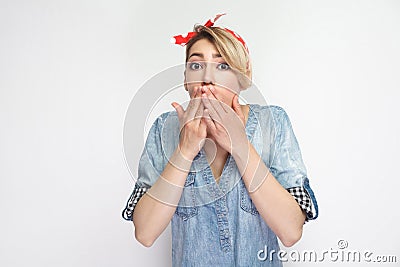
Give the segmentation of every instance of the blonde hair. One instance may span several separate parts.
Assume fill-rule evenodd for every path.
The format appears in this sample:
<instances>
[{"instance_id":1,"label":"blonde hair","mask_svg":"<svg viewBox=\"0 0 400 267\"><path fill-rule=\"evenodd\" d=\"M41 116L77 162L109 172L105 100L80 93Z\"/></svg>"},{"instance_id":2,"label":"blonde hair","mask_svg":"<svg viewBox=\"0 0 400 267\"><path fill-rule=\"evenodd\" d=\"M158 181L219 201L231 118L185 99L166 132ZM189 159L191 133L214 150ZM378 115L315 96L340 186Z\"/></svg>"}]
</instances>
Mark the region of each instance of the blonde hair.
<instances>
[{"instance_id":1,"label":"blonde hair","mask_svg":"<svg viewBox=\"0 0 400 267\"><path fill-rule=\"evenodd\" d=\"M202 25L195 25L194 30L197 34L192 38L189 41L186 45L186 57L185 61L187 62L189 55L189 51L192 46L198 41L202 39L206 39L215 45L217 49L221 55L226 61L229 66L240 73L239 81L243 89L247 88L251 85L252 73L250 58L248 53L241 42L229 32L222 28L218 27L206 27Z\"/></svg>"}]
</instances>

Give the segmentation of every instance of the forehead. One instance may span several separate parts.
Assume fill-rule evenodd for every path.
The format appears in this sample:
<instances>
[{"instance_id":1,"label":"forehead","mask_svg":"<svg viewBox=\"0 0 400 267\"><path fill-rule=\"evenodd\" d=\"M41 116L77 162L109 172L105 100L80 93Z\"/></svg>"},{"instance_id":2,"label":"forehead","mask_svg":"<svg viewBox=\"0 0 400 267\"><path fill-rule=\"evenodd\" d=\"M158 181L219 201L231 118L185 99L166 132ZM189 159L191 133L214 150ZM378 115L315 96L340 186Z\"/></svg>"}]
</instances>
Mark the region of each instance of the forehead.
<instances>
[{"instance_id":1,"label":"forehead","mask_svg":"<svg viewBox=\"0 0 400 267\"><path fill-rule=\"evenodd\" d=\"M190 56L190 54L195 52L210 53L210 54L214 53L219 53L215 45L207 39L201 39L199 40L193 44L189 50L189 55L187 56Z\"/></svg>"}]
</instances>

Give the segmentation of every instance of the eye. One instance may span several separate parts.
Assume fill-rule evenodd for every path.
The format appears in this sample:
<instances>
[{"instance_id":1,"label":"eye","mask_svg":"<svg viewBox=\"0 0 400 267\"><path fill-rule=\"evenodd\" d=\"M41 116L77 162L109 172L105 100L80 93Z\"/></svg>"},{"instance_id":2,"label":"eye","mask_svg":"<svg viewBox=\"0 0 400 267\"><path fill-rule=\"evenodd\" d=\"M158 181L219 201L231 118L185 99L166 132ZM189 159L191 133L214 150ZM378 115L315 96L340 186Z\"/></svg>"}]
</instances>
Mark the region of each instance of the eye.
<instances>
[{"instance_id":1,"label":"eye","mask_svg":"<svg viewBox=\"0 0 400 267\"><path fill-rule=\"evenodd\" d=\"M200 63L196 62L190 62L189 61L188 66L191 70L199 70L203 68L203 67Z\"/></svg>"},{"instance_id":2,"label":"eye","mask_svg":"<svg viewBox=\"0 0 400 267\"><path fill-rule=\"evenodd\" d=\"M229 70L230 68L230 66L226 63L221 63L217 65L217 69L222 70Z\"/></svg>"}]
</instances>

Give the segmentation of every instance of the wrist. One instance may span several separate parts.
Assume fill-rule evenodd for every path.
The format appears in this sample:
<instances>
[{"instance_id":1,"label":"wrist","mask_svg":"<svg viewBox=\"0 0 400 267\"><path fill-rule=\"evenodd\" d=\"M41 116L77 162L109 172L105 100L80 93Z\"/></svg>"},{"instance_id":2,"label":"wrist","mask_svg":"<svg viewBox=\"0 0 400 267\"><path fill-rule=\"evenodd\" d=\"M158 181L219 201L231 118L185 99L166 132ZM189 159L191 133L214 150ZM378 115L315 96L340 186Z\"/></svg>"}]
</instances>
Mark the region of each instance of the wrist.
<instances>
[{"instance_id":1,"label":"wrist","mask_svg":"<svg viewBox=\"0 0 400 267\"><path fill-rule=\"evenodd\" d=\"M180 154L181 155L179 156L188 161L193 161L194 157L198 154L198 151L194 151L194 149L192 148L188 148L179 144L175 152Z\"/></svg>"},{"instance_id":2,"label":"wrist","mask_svg":"<svg viewBox=\"0 0 400 267\"><path fill-rule=\"evenodd\" d=\"M249 160L250 152L252 144L246 138L246 141L238 143L236 146L232 147L232 155L236 162L237 161L242 162L246 162Z\"/></svg>"},{"instance_id":3,"label":"wrist","mask_svg":"<svg viewBox=\"0 0 400 267\"><path fill-rule=\"evenodd\" d=\"M177 169L184 172L189 172L193 161L194 155L192 158L189 154L184 154L184 152L178 147L170 158L169 163Z\"/></svg>"}]
</instances>

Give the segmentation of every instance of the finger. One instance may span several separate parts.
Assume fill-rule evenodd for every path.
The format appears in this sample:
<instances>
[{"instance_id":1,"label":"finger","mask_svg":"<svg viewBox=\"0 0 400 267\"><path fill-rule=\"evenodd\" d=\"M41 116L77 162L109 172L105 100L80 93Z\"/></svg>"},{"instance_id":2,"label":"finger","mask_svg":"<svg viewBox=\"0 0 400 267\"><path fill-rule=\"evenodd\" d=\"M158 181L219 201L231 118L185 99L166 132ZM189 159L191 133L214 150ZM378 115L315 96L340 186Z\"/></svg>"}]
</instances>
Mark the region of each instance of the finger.
<instances>
[{"instance_id":1,"label":"finger","mask_svg":"<svg viewBox=\"0 0 400 267\"><path fill-rule=\"evenodd\" d=\"M208 109L204 109L204 113L203 118L204 118L203 120L208 128L209 128L210 131L213 135L216 131L216 126L213 120L211 119L210 114Z\"/></svg>"},{"instance_id":2,"label":"finger","mask_svg":"<svg viewBox=\"0 0 400 267\"><path fill-rule=\"evenodd\" d=\"M190 99L189 105L186 111L186 119L189 120L193 119L195 117L197 110L198 110L201 103L201 98L197 97ZM195 96L198 95L198 91L200 91L196 86L195 91Z\"/></svg>"},{"instance_id":3,"label":"finger","mask_svg":"<svg viewBox=\"0 0 400 267\"><path fill-rule=\"evenodd\" d=\"M215 94L215 87L212 85L211 84L208 88L210 92L211 97L217 101L216 103L218 103L221 107L224 112L228 112L227 111L230 107L228 106L223 102L218 99ZM226 90L228 90L227 88Z\"/></svg>"},{"instance_id":4,"label":"finger","mask_svg":"<svg viewBox=\"0 0 400 267\"><path fill-rule=\"evenodd\" d=\"M237 114L238 114L240 118L244 117L243 110L242 112L242 107L239 103L239 95L234 95L232 101L232 105L233 109L236 113Z\"/></svg>"},{"instance_id":5,"label":"finger","mask_svg":"<svg viewBox=\"0 0 400 267\"><path fill-rule=\"evenodd\" d=\"M207 95L210 99L212 99L211 103L214 107L214 108L219 114L222 117L223 114L227 113L227 109L229 108L226 104L219 100L215 95L215 89L213 85L208 86L210 87L205 87L205 89L204 89Z\"/></svg>"},{"instance_id":6,"label":"finger","mask_svg":"<svg viewBox=\"0 0 400 267\"><path fill-rule=\"evenodd\" d=\"M202 93L201 86L197 87L196 86L197 91L195 96L197 97L201 97Z\"/></svg>"},{"instance_id":7,"label":"finger","mask_svg":"<svg viewBox=\"0 0 400 267\"><path fill-rule=\"evenodd\" d=\"M184 112L184 110L181 105L175 102L172 102L171 104L176 111L178 115L179 120L181 120L183 118L185 110Z\"/></svg>"},{"instance_id":8,"label":"finger","mask_svg":"<svg viewBox=\"0 0 400 267\"><path fill-rule=\"evenodd\" d=\"M211 102L211 99L205 94L207 93L203 93L202 98L202 102L204 106L204 108L208 110L208 113L211 119L216 120L216 121L221 120L221 118L214 106Z\"/></svg>"},{"instance_id":9,"label":"finger","mask_svg":"<svg viewBox=\"0 0 400 267\"><path fill-rule=\"evenodd\" d=\"M201 103L197 111L196 110L195 119L198 123L196 124L199 125L201 121L202 116L203 118L204 111L204 107L203 103Z\"/></svg>"},{"instance_id":10,"label":"finger","mask_svg":"<svg viewBox=\"0 0 400 267\"><path fill-rule=\"evenodd\" d=\"M209 110L211 115L214 116L214 120L215 119L217 118L213 115L218 115L219 118L221 118L224 110L221 110L220 103L220 102L216 97L214 93L212 93L211 89L211 87L214 92L215 90L213 86L207 87L208 86L203 86L202 89L203 94L202 96L206 95L207 98L211 100L209 101L208 101L212 107L212 109L210 106Z\"/></svg>"},{"instance_id":11,"label":"finger","mask_svg":"<svg viewBox=\"0 0 400 267\"><path fill-rule=\"evenodd\" d=\"M186 119L190 120L199 116L201 110L202 112L203 108L203 107L201 98L196 98L191 100L191 103L192 101L190 108L187 109L186 114Z\"/></svg>"},{"instance_id":12,"label":"finger","mask_svg":"<svg viewBox=\"0 0 400 267\"><path fill-rule=\"evenodd\" d=\"M191 99L195 98L197 90L197 89L196 85L191 92L190 90L189 98L190 96L190 100Z\"/></svg>"},{"instance_id":13,"label":"finger","mask_svg":"<svg viewBox=\"0 0 400 267\"><path fill-rule=\"evenodd\" d=\"M239 103L239 96L236 94L235 94L232 100L232 106L235 112L239 117L242 121L243 124L244 122L244 115L240 104Z\"/></svg>"},{"instance_id":14,"label":"finger","mask_svg":"<svg viewBox=\"0 0 400 267\"><path fill-rule=\"evenodd\" d=\"M239 95L235 94L232 99L232 106L235 112L239 114L243 112L241 112L241 107L239 103L238 96Z\"/></svg>"},{"instance_id":15,"label":"finger","mask_svg":"<svg viewBox=\"0 0 400 267\"><path fill-rule=\"evenodd\" d=\"M195 96L201 103L200 104L197 110L196 109L195 118L201 118L203 115L204 106L201 100L202 95L202 91L201 88L197 88L197 92Z\"/></svg>"}]
</instances>

